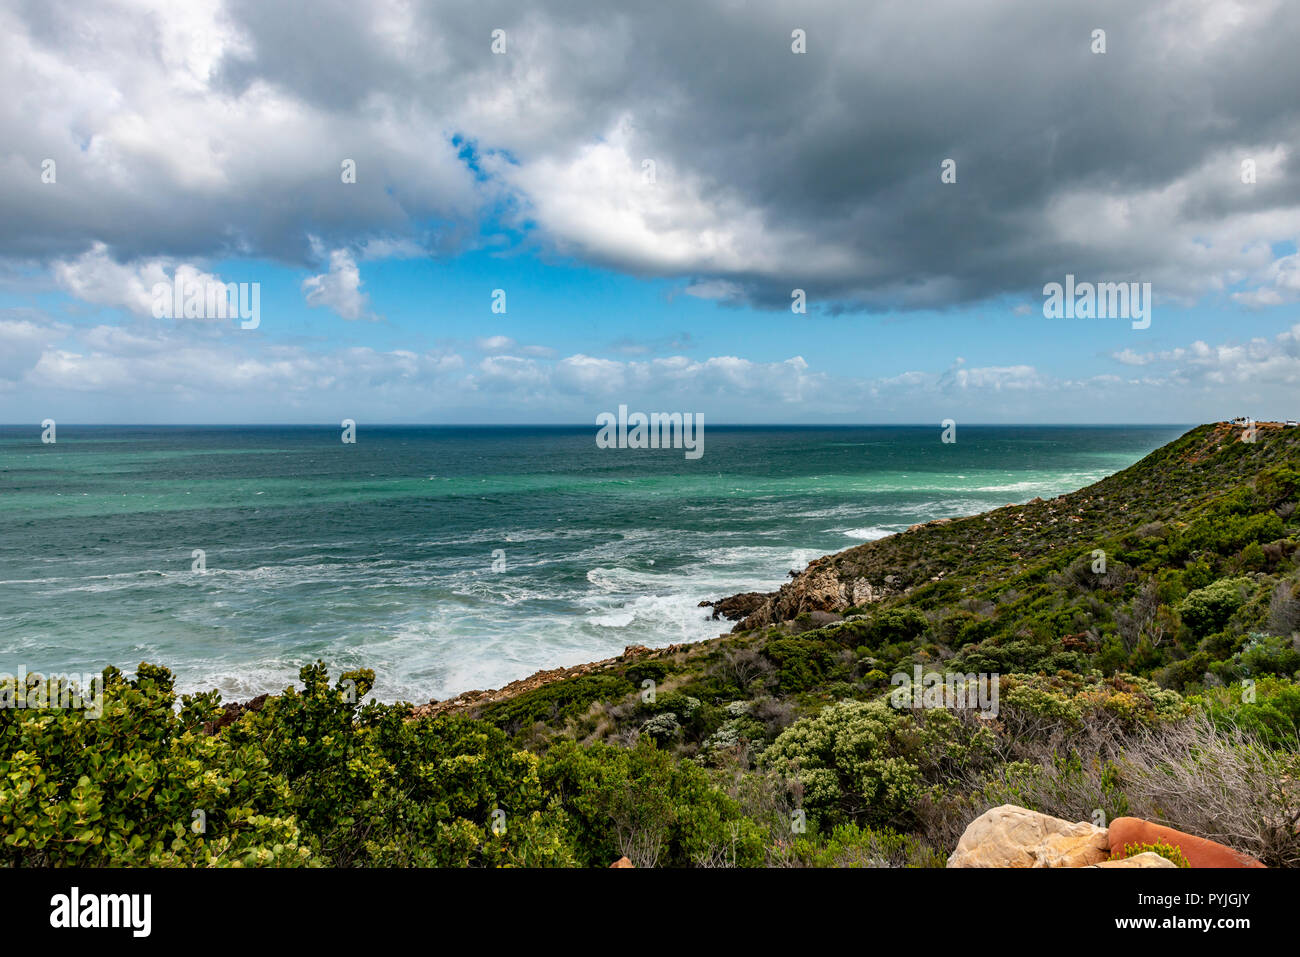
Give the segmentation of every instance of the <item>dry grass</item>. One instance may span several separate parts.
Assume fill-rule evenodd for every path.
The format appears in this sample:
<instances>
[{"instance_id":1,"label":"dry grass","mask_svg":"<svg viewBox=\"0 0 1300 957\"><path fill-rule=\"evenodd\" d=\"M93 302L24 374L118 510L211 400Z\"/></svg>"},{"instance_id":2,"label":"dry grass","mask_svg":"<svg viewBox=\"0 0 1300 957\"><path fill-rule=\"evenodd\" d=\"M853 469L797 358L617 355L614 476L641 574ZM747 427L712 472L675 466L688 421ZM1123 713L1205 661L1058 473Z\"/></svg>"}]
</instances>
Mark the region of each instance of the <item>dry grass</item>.
<instances>
[{"instance_id":1,"label":"dry grass","mask_svg":"<svg viewBox=\"0 0 1300 957\"><path fill-rule=\"evenodd\" d=\"M1130 802L1130 813L1222 843L1252 855L1271 867L1300 867L1300 752L1269 749L1240 727L1216 728L1208 718L1199 714L1166 730L1141 734L1124 751L1121 768L1124 791Z\"/></svg>"},{"instance_id":2,"label":"dry grass","mask_svg":"<svg viewBox=\"0 0 1300 957\"><path fill-rule=\"evenodd\" d=\"M1090 727L1066 741L1052 736L1049 744L1022 743L1008 759L1022 764L999 764L994 771L969 775L943 796L927 796L916 809L920 831L932 845L952 849L971 821L991 807L1010 802L1071 821L1092 821L1098 810L1105 821L1120 815L1139 817L1218 842L1255 857L1270 867L1300 867L1300 749L1272 750L1240 727L1216 727L1206 715L1197 714L1174 724L1123 735L1114 727Z\"/></svg>"}]
</instances>

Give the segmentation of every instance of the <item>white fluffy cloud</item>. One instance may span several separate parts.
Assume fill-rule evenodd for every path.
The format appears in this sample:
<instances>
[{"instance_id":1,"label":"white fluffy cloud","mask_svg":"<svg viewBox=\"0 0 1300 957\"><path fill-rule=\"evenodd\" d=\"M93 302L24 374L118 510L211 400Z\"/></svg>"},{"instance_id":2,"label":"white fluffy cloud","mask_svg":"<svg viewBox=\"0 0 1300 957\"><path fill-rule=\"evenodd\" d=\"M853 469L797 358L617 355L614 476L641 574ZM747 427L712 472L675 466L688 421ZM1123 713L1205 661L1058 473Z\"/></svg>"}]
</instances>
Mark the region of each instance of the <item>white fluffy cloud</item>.
<instances>
[{"instance_id":1,"label":"white fluffy cloud","mask_svg":"<svg viewBox=\"0 0 1300 957\"><path fill-rule=\"evenodd\" d=\"M345 249L337 249L330 252L328 272L304 279L301 287L307 304L314 307L321 306L329 308L341 317L348 320L371 319L378 318L369 312L368 296L361 291L362 282L359 269L351 252Z\"/></svg>"},{"instance_id":2,"label":"white fluffy cloud","mask_svg":"<svg viewBox=\"0 0 1300 957\"><path fill-rule=\"evenodd\" d=\"M1220 386L1237 387L1248 386L1255 390L1267 386L1292 388L1300 384L1300 322L1271 339L1256 337L1241 342L1227 342L1214 345L1198 340L1185 347L1142 353L1126 349L1113 355L1115 359L1126 365L1155 368L1167 381L1185 386Z\"/></svg>"},{"instance_id":3,"label":"white fluffy cloud","mask_svg":"<svg viewBox=\"0 0 1300 957\"><path fill-rule=\"evenodd\" d=\"M155 298L154 289L162 283L170 290L174 282L184 289L198 285L221 284L220 277L203 271L195 265L166 259L150 259L123 265L114 260L103 243L95 243L92 248L75 259L67 261L56 261L53 265L53 277L64 289L81 300L98 305L123 308L137 316L152 316Z\"/></svg>"},{"instance_id":4,"label":"white fluffy cloud","mask_svg":"<svg viewBox=\"0 0 1300 957\"><path fill-rule=\"evenodd\" d=\"M666 157L655 159L634 154L635 133L630 117L625 116L597 142L581 145L568 155L542 156L522 165L491 157L488 167L528 201L524 214L537 220L560 245L593 260L636 271L672 275L695 271L720 275L754 272L812 278L841 275L853 267L854 258L848 251L825 243L814 233L770 225L761 211L733 191L710 183ZM716 280L692 285L687 291L713 299L739 288L736 284Z\"/></svg>"}]
</instances>

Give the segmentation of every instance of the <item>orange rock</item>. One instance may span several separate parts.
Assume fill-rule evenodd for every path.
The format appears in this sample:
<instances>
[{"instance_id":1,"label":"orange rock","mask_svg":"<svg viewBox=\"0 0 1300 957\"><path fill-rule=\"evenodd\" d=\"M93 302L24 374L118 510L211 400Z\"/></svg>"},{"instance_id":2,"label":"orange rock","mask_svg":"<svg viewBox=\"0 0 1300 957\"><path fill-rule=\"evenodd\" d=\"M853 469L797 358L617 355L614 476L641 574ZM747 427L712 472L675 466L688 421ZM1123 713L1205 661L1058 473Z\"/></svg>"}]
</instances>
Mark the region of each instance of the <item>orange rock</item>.
<instances>
[{"instance_id":1,"label":"orange rock","mask_svg":"<svg viewBox=\"0 0 1300 957\"><path fill-rule=\"evenodd\" d=\"M1112 854L1123 854L1126 846L1137 844L1151 844L1162 843L1179 847L1192 868L1260 868L1265 866L1257 860L1222 844L1141 819L1129 817L1120 817L1111 822L1109 829L1109 841Z\"/></svg>"},{"instance_id":2,"label":"orange rock","mask_svg":"<svg viewBox=\"0 0 1300 957\"><path fill-rule=\"evenodd\" d=\"M612 868L633 868L636 866L625 856L618 859L609 866Z\"/></svg>"}]
</instances>

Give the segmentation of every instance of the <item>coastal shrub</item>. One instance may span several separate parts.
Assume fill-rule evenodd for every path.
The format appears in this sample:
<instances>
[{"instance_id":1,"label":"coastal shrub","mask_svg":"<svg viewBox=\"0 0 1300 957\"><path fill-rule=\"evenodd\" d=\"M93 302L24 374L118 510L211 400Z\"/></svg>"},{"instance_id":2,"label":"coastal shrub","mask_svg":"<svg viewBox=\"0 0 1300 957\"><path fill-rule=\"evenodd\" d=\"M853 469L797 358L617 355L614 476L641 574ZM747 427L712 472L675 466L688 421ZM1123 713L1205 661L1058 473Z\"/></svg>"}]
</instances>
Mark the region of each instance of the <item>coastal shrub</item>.
<instances>
[{"instance_id":1,"label":"coastal shrub","mask_svg":"<svg viewBox=\"0 0 1300 957\"><path fill-rule=\"evenodd\" d=\"M703 742L701 750L707 752L732 749L738 746L742 740L743 731L740 721L732 719L725 722L721 725Z\"/></svg>"},{"instance_id":2,"label":"coastal shrub","mask_svg":"<svg viewBox=\"0 0 1300 957\"><path fill-rule=\"evenodd\" d=\"M1056 736L1080 731L1128 733L1180 720L1191 713L1192 708L1177 692L1160 687L1149 679L1125 673L1104 677L1096 671L1084 674L1062 671L1053 674L1011 674L1001 676L999 720L1011 738L1030 738L1046 741Z\"/></svg>"},{"instance_id":3,"label":"coastal shrub","mask_svg":"<svg viewBox=\"0 0 1300 957\"><path fill-rule=\"evenodd\" d=\"M1182 692L1188 688L1202 682L1213 662L1209 653L1203 650L1198 650L1187 657L1173 662L1155 671L1152 676L1155 681L1163 687Z\"/></svg>"},{"instance_id":4,"label":"coastal shrub","mask_svg":"<svg viewBox=\"0 0 1300 957\"><path fill-rule=\"evenodd\" d=\"M334 863L363 863L374 866L563 866L575 863L562 812L541 787L538 756L514 749L502 730L457 715L403 723L379 754L363 759L369 765L390 764L395 770L392 782L359 808L350 837L361 842L355 857L345 855L346 848L334 849Z\"/></svg>"},{"instance_id":5,"label":"coastal shrub","mask_svg":"<svg viewBox=\"0 0 1300 957\"><path fill-rule=\"evenodd\" d=\"M1087 656L1080 652L1062 650L1059 643L1038 641L1019 638L1003 642L995 641L967 647L952 660L952 667L959 671L991 674L1036 671L1051 673L1063 670L1084 671L1088 665Z\"/></svg>"},{"instance_id":6,"label":"coastal shrub","mask_svg":"<svg viewBox=\"0 0 1300 957\"><path fill-rule=\"evenodd\" d=\"M773 672L774 664L758 650L750 647L726 650L714 672L722 676L728 689L734 689L736 694L745 694L755 682L761 681Z\"/></svg>"},{"instance_id":7,"label":"coastal shrub","mask_svg":"<svg viewBox=\"0 0 1300 957\"><path fill-rule=\"evenodd\" d=\"M1289 680L1265 675L1248 687L1238 683L1216 688L1208 688L1188 700L1203 708L1220 731L1237 726L1272 749L1300 750L1300 686Z\"/></svg>"},{"instance_id":8,"label":"coastal shrub","mask_svg":"<svg viewBox=\"0 0 1300 957\"><path fill-rule=\"evenodd\" d=\"M918 588L912 593L910 600L917 609L933 609L960 598L961 586L957 581L945 579L935 582L930 582Z\"/></svg>"},{"instance_id":9,"label":"coastal shrub","mask_svg":"<svg viewBox=\"0 0 1300 957\"><path fill-rule=\"evenodd\" d=\"M638 703L637 714L650 716L641 724L640 733L649 734L662 743L679 737L688 742L701 742L725 720L725 713L716 705L704 703L700 698L686 694L679 689L656 695L655 701Z\"/></svg>"},{"instance_id":10,"label":"coastal shrub","mask_svg":"<svg viewBox=\"0 0 1300 957\"><path fill-rule=\"evenodd\" d=\"M1296 641L1289 636L1270 635L1254 632L1247 636L1245 644L1234 656L1232 665L1241 676L1250 677L1265 675L1294 676L1300 669L1300 651L1296 646Z\"/></svg>"},{"instance_id":11,"label":"coastal shrub","mask_svg":"<svg viewBox=\"0 0 1300 957\"><path fill-rule=\"evenodd\" d=\"M889 828L863 827L850 823L836 826L829 834L801 836L790 842L777 844L771 863L777 866L831 868L917 868L946 866L946 856L913 835L900 833Z\"/></svg>"},{"instance_id":12,"label":"coastal shrub","mask_svg":"<svg viewBox=\"0 0 1300 957\"><path fill-rule=\"evenodd\" d=\"M564 811L578 862L590 866L604 866L623 855L639 867L664 866L758 866L763 861L765 841L762 829L742 813L738 804L711 783L705 770L689 762L675 760L671 754L656 747L647 737L630 749L600 744L585 747L571 741L558 742L544 757L540 770L542 782Z\"/></svg>"},{"instance_id":13,"label":"coastal shrub","mask_svg":"<svg viewBox=\"0 0 1300 957\"><path fill-rule=\"evenodd\" d=\"M626 678L640 689L644 681L649 680L658 684L662 682L677 669L672 663L659 660L650 660L636 663L626 668L623 673Z\"/></svg>"},{"instance_id":14,"label":"coastal shrub","mask_svg":"<svg viewBox=\"0 0 1300 957\"><path fill-rule=\"evenodd\" d=\"M603 673L577 676L564 681L552 682L508 700L485 706L480 714L481 718L494 724L512 734L537 722L553 725L561 725L568 719L581 716L597 701L617 701L633 693L639 687L622 675Z\"/></svg>"},{"instance_id":15,"label":"coastal shrub","mask_svg":"<svg viewBox=\"0 0 1300 957\"><path fill-rule=\"evenodd\" d=\"M1255 488L1262 501L1273 508L1288 502L1295 503L1300 497L1300 472L1288 465L1282 465L1263 471L1256 479Z\"/></svg>"},{"instance_id":16,"label":"coastal shrub","mask_svg":"<svg viewBox=\"0 0 1300 957\"><path fill-rule=\"evenodd\" d=\"M680 736L682 729L677 713L667 711L656 714L641 726L640 732L662 744L672 740Z\"/></svg>"},{"instance_id":17,"label":"coastal shrub","mask_svg":"<svg viewBox=\"0 0 1300 957\"><path fill-rule=\"evenodd\" d=\"M331 687L323 663L301 668L302 689L288 689L221 732L230 743L253 748L266 756L273 771L289 783L295 815L323 858L333 866L361 865L480 866L564 864L572 859L563 838L563 820L538 783L538 756L515 748L504 731L488 723L461 716L442 716L409 721L406 707L360 703L374 676L368 671L346 673Z\"/></svg>"},{"instance_id":18,"label":"coastal shrub","mask_svg":"<svg viewBox=\"0 0 1300 957\"><path fill-rule=\"evenodd\" d=\"M947 645L957 647L979 642L991 637L997 633L998 627L994 620L970 610L960 609L939 617L934 626L934 632L937 639Z\"/></svg>"},{"instance_id":19,"label":"coastal shrub","mask_svg":"<svg viewBox=\"0 0 1300 957\"><path fill-rule=\"evenodd\" d=\"M791 694L838 680L845 680L851 677L852 654L836 643L825 641L811 641L801 636L769 641L762 652L776 665L776 689L783 694Z\"/></svg>"},{"instance_id":20,"label":"coastal shrub","mask_svg":"<svg viewBox=\"0 0 1300 957\"><path fill-rule=\"evenodd\" d=\"M1201 551L1215 552L1221 555L1235 554L1252 542L1263 543L1282 537L1285 527L1283 520L1272 511L1250 515L1236 514L1228 510L1216 510L1199 518L1180 534L1172 551L1185 554Z\"/></svg>"},{"instance_id":21,"label":"coastal shrub","mask_svg":"<svg viewBox=\"0 0 1300 957\"><path fill-rule=\"evenodd\" d=\"M867 639L864 643L869 647L876 648L881 646L914 640L926 631L929 623L919 610L911 607L905 607L885 610L870 618L860 637Z\"/></svg>"},{"instance_id":22,"label":"coastal shrub","mask_svg":"<svg viewBox=\"0 0 1300 957\"><path fill-rule=\"evenodd\" d=\"M986 761L993 751L993 733L986 728L967 723L945 709L895 710L882 700L870 702L842 701L823 708L818 714L792 724L763 754L763 765L797 782L803 791L805 807L818 828L849 822L902 826L911 820L913 806L924 789L962 768Z\"/></svg>"},{"instance_id":23,"label":"coastal shrub","mask_svg":"<svg viewBox=\"0 0 1300 957\"><path fill-rule=\"evenodd\" d=\"M1181 586L1182 595L1178 596L1183 598L1186 594L1209 585L1215 580L1214 570L1204 559L1188 563L1178 576L1177 584Z\"/></svg>"},{"instance_id":24,"label":"coastal shrub","mask_svg":"<svg viewBox=\"0 0 1300 957\"><path fill-rule=\"evenodd\" d=\"M1224 627L1232 616L1244 603L1253 583L1252 579L1240 577L1221 579L1189 593L1177 607L1182 620L1197 637L1204 637Z\"/></svg>"},{"instance_id":25,"label":"coastal shrub","mask_svg":"<svg viewBox=\"0 0 1300 957\"><path fill-rule=\"evenodd\" d=\"M1276 586L1270 597L1267 627L1271 633L1281 635L1294 635L1300 631L1300 598L1296 594L1295 587L1291 581L1282 581Z\"/></svg>"},{"instance_id":26,"label":"coastal shrub","mask_svg":"<svg viewBox=\"0 0 1300 957\"><path fill-rule=\"evenodd\" d=\"M130 680L113 668L105 672L103 715L95 720L76 710L0 709L0 831L0 861L13 865L182 866L300 866L307 863L468 866L565 864L574 861L564 835L564 817L539 786L537 756L511 748L504 731L460 716L409 721L406 707L359 703L374 679L369 671L346 672L333 686L320 663L301 670L303 689L289 689L215 734L221 712L215 693L185 697L176 711L171 673L144 663Z\"/></svg>"},{"instance_id":27,"label":"coastal shrub","mask_svg":"<svg viewBox=\"0 0 1300 957\"><path fill-rule=\"evenodd\" d=\"M1243 571L1259 571L1266 567L1267 559L1263 547L1257 542L1251 542L1239 554L1237 560L1237 567Z\"/></svg>"},{"instance_id":28,"label":"coastal shrub","mask_svg":"<svg viewBox=\"0 0 1300 957\"><path fill-rule=\"evenodd\" d=\"M748 713L749 717L763 725L766 736L773 739L792 723L795 717L795 708L791 702L770 696L763 696L753 700Z\"/></svg>"},{"instance_id":29,"label":"coastal shrub","mask_svg":"<svg viewBox=\"0 0 1300 957\"><path fill-rule=\"evenodd\" d=\"M698 713L702 705L700 699L679 691L671 691L661 694L657 694L653 703L648 703L642 706L652 712L662 712L669 711L677 713L684 720L688 720Z\"/></svg>"},{"instance_id":30,"label":"coastal shrub","mask_svg":"<svg viewBox=\"0 0 1300 957\"><path fill-rule=\"evenodd\" d=\"M1107 821L1128 814L1128 800L1123 791L1118 765L1092 750L1085 755L1067 745L1044 753L1035 760L1012 761L993 768L975 789L975 806L982 809L1009 803L1071 821L1090 819L1098 809Z\"/></svg>"},{"instance_id":31,"label":"coastal shrub","mask_svg":"<svg viewBox=\"0 0 1300 957\"><path fill-rule=\"evenodd\" d=\"M85 710L0 707L0 862L10 866L302 866L312 858L296 821L291 788L262 750L203 733L203 726L215 713L215 695L186 696L178 713L174 708L173 678L168 669L142 664L132 679L111 667L104 672L102 715L93 719Z\"/></svg>"},{"instance_id":32,"label":"coastal shrub","mask_svg":"<svg viewBox=\"0 0 1300 957\"><path fill-rule=\"evenodd\" d=\"M261 710L247 714L228 729L225 738L235 745L253 745L268 760L271 770L285 779L295 791L295 812L301 824L310 832L318 834L352 823L345 809L358 807L373 796L384 775L392 770L363 760L352 760L363 747L355 720L362 709L360 701L373 685L373 671L346 672L332 688L325 665L319 662L300 669L301 690L289 687L280 695L269 698ZM383 706L371 705L366 710L367 718L381 713Z\"/></svg>"}]
</instances>

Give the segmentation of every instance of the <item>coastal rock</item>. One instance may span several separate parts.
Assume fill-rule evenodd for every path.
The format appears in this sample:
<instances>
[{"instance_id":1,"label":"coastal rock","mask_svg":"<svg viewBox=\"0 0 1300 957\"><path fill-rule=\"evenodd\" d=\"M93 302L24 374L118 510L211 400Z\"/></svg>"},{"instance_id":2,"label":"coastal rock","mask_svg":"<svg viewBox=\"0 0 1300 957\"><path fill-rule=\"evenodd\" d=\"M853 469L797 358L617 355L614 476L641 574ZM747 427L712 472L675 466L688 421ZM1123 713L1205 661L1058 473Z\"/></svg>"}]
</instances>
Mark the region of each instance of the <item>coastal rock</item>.
<instances>
[{"instance_id":1,"label":"coastal rock","mask_svg":"<svg viewBox=\"0 0 1300 957\"><path fill-rule=\"evenodd\" d=\"M698 607L713 607L712 619L716 620L721 617L731 621L738 621L750 615L762 605L768 598L767 594L756 592L747 592L719 600L715 602L707 601L701 601Z\"/></svg>"},{"instance_id":2,"label":"coastal rock","mask_svg":"<svg viewBox=\"0 0 1300 957\"><path fill-rule=\"evenodd\" d=\"M876 603L882 600L890 593L888 589L874 585L865 578L856 578L849 588L849 601L852 605L857 606Z\"/></svg>"},{"instance_id":3,"label":"coastal rock","mask_svg":"<svg viewBox=\"0 0 1300 957\"><path fill-rule=\"evenodd\" d=\"M762 598L732 631L742 631L793 620L804 614L815 613L841 614L851 606L861 606L882 601L899 592L881 582L876 583L861 575L848 576L830 556L818 559L775 593L758 597ZM752 600L754 592L722 600L728 602L742 598Z\"/></svg>"},{"instance_id":4,"label":"coastal rock","mask_svg":"<svg viewBox=\"0 0 1300 957\"><path fill-rule=\"evenodd\" d=\"M1110 846L1106 830L1084 822L1074 823L1013 805L1004 805L988 810L969 824L947 864L951 868L1081 867L1100 863L1110 857Z\"/></svg>"},{"instance_id":5,"label":"coastal rock","mask_svg":"<svg viewBox=\"0 0 1300 957\"><path fill-rule=\"evenodd\" d=\"M1121 855L1127 846L1138 844L1152 844L1161 843L1179 847L1191 868L1261 868L1265 866L1256 859L1222 844L1142 819L1130 817L1121 817L1112 821L1109 830L1109 840L1112 853Z\"/></svg>"},{"instance_id":6,"label":"coastal rock","mask_svg":"<svg viewBox=\"0 0 1300 957\"><path fill-rule=\"evenodd\" d=\"M1162 856L1153 852L1144 852L1131 857L1104 861L1088 866L1103 868L1178 868L1173 862Z\"/></svg>"},{"instance_id":7,"label":"coastal rock","mask_svg":"<svg viewBox=\"0 0 1300 957\"><path fill-rule=\"evenodd\" d=\"M205 734L212 735L235 722L245 713L260 711L269 698L269 694L262 694L245 703L235 702L226 702L221 705L222 713L216 720L204 723Z\"/></svg>"},{"instance_id":8,"label":"coastal rock","mask_svg":"<svg viewBox=\"0 0 1300 957\"><path fill-rule=\"evenodd\" d=\"M611 864L609 868L635 868L635 866L626 856L622 856Z\"/></svg>"}]
</instances>

